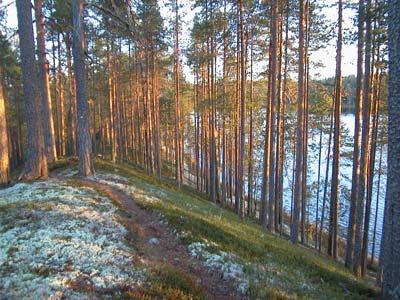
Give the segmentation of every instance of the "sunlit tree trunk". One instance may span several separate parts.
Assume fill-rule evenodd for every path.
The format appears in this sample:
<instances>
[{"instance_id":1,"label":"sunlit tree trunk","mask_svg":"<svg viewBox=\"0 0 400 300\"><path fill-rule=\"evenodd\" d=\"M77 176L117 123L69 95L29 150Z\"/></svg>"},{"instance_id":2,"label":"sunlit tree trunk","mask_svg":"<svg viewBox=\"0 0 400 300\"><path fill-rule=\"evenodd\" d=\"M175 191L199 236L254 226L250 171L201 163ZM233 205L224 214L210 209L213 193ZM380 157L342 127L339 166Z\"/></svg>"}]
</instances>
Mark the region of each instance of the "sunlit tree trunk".
<instances>
[{"instance_id":1,"label":"sunlit tree trunk","mask_svg":"<svg viewBox=\"0 0 400 300\"><path fill-rule=\"evenodd\" d=\"M181 172L182 170L181 163L180 150L181 130L180 99L180 86L179 63L179 29L178 0L175 0L175 13L174 44L174 67L175 89L175 176L178 189L180 189L182 184L182 176Z\"/></svg>"},{"instance_id":2,"label":"sunlit tree trunk","mask_svg":"<svg viewBox=\"0 0 400 300\"><path fill-rule=\"evenodd\" d=\"M8 142L9 144L6 118L5 103L5 99L3 89L3 72L2 67L0 61L0 185L10 183L10 174L9 155Z\"/></svg>"},{"instance_id":3,"label":"sunlit tree trunk","mask_svg":"<svg viewBox=\"0 0 400 300\"><path fill-rule=\"evenodd\" d=\"M296 157L294 197L293 214L293 220L292 220L290 236L293 243L298 243L298 225L300 209L300 205L302 202L302 193L303 171L304 166L303 155L304 133L304 103L303 99L304 95L304 66L305 36L304 28L305 30L304 0L300 0L299 23L299 59L298 82L297 114L296 146Z\"/></svg>"},{"instance_id":4,"label":"sunlit tree trunk","mask_svg":"<svg viewBox=\"0 0 400 300\"><path fill-rule=\"evenodd\" d=\"M279 155L281 158L281 166L277 168L283 170L283 165L284 161L285 149L284 151L285 144L284 140L285 136L285 103L288 99L288 93L287 89L288 85L288 75L289 57L288 53L289 41L289 18L290 10L289 1L287 1L286 4L285 30L285 38L284 57L285 55L284 64L284 71L282 93L282 138L282 147L279 148L281 152ZM282 230L284 221L283 216L283 171L280 175L280 182L279 187L277 191L280 203L280 213L282 220L281 219L280 230L282 234ZM293 203L293 193L292 191L291 204ZM294 181L292 177L292 184ZM296 161L293 159L293 163ZM291 215L292 218L292 212Z\"/></svg>"},{"instance_id":5,"label":"sunlit tree trunk","mask_svg":"<svg viewBox=\"0 0 400 300\"><path fill-rule=\"evenodd\" d=\"M240 6L236 5L237 12L236 21L236 69L236 81L235 86L236 90L234 108L234 137L233 154L234 160L234 164L233 168L234 172L233 176L234 184L235 208L237 214L239 214L240 208L240 198L239 191L240 191L238 186L239 182L238 178L239 172L238 172L240 145L240 125L239 127L240 104L240 51ZM238 4L238 2L235 3Z\"/></svg>"},{"instance_id":6,"label":"sunlit tree trunk","mask_svg":"<svg viewBox=\"0 0 400 300\"><path fill-rule=\"evenodd\" d=\"M351 199L346 243L345 266L351 269L353 262L354 243L356 219L356 208L358 201L358 182L360 171L360 126L362 107L362 92L363 70L364 40L364 0L360 0L358 10L358 47L357 70L357 83L355 105L355 118L354 141L353 159L352 178Z\"/></svg>"},{"instance_id":7,"label":"sunlit tree trunk","mask_svg":"<svg viewBox=\"0 0 400 300\"><path fill-rule=\"evenodd\" d=\"M105 84L104 101L103 108L104 106L104 130L105 134L104 147L106 157L115 163L116 157L116 149L114 133L114 116L113 118L115 107L114 100L113 85L114 87L113 81L112 66L109 47L107 45L106 52L106 69L107 71L105 75L107 84ZM111 48L113 45L111 42Z\"/></svg>"},{"instance_id":8,"label":"sunlit tree trunk","mask_svg":"<svg viewBox=\"0 0 400 300\"><path fill-rule=\"evenodd\" d=\"M253 78L254 50L254 29L252 29L250 40L250 82L249 117L249 150L248 157L249 155L248 164L248 202L247 215L251 218L253 213L254 199L253 193L254 185L254 177L253 170L254 158L253 160L254 136L253 130L254 124L253 110L254 100L254 82Z\"/></svg>"},{"instance_id":9,"label":"sunlit tree trunk","mask_svg":"<svg viewBox=\"0 0 400 300\"><path fill-rule=\"evenodd\" d=\"M372 108L372 127L371 134L370 151L370 155L368 165L367 187L366 202L365 214L364 219L363 242L362 249L362 262L361 271L364 276L367 271L368 248L369 242L369 228L371 216L372 196L375 171L376 146L377 142L378 126L380 106L380 101L379 92L381 81L380 71L378 67L374 73L373 80L373 85ZM380 62L379 53L379 48L378 46L377 61L378 66Z\"/></svg>"},{"instance_id":10,"label":"sunlit tree trunk","mask_svg":"<svg viewBox=\"0 0 400 300\"><path fill-rule=\"evenodd\" d=\"M53 119L50 87L49 78L49 63L46 57L45 32L44 18L42 10L42 0L35 0L36 32L37 30L37 43L39 63L39 69L41 93L41 103L43 115L43 131L45 143L45 149L48 162L54 162L57 158Z\"/></svg>"},{"instance_id":11,"label":"sunlit tree trunk","mask_svg":"<svg viewBox=\"0 0 400 300\"><path fill-rule=\"evenodd\" d=\"M342 76L341 72L342 52L342 35L343 5L342 0L339 0L338 6L338 32L336 64L335 89L334 120L334 134L333 157L332 178L331 191L330 212L329 233L328 254L336 260L338 253L338 220L339 188L339 175L340 153L340 128L341 124L340 121L342 97Z\"/></svg>"},{"instance_id":12,"label":"sunlit tree trunk","mask_svg":"<svg viewBox=\"0 0 400 300\"><path fill-rule=\"evenodd\" d=\"M221 177L222 184L221 193L221 206L224 207L226 200L226 188L227 182L226 177L226 154L227 150L226 147L227 141L226 134L226 111L225 106L227 102L227 94L226 96L227 90L226 84L227 76L227 37L226 33L227 31L226 24L224 24L224 28L223 33L224 36L223 41L223 84L222 82L223 88L222 97L223 97L222 120L222 148ZM224 0L224 16L226 19L226 7L228 1Z\"/></svg>"},{"instance_id":13,"label":"sunlit tree trunk","mask_svg":"<svg viewBox=\"0 0 400 300\"><path fill-rule=\"evenodd\" d=\"M246 94L247 75L246 68L246 44L243 20L244 16L244 7L243 0L239 0L240 14L239 18L240 22L239 24L240 34L241 56L240 60L241 64L240 67L241 71L240 104L240 147L238 165L238 189L239 189L238 193L240 204L240 211L237 213L242 217L244 217L244 165L245 143L245 126Z\"/></svg>"},{"instance_id":14,"label":"sunlit tree trunk","mask_svg":"<svg viewBox=\"0 0 400 300\"><path fill-rule=\"evenodd\" d=\"M160 140L159 137L160 133L159 118L160 120L159 111L159 102L157 82L157 72L158 74L156 59L154 52L152 56L153 66L153 80L152 89L154 117L153 116L154 122L154 147L156 170L158 179L161 180L161 169L162 169Z\"/></svg>"},{"instance_id":15,"label":"sunlit tree trunk","mask_svg":"<svg viewBox=\"0 0 400 300\"><path fill-rule=\"evenodd\" d=\"M301 193L301 221L300 223L301 227L300 233L301 243L306 243L306 227L308 214L307 213L307 185L308 163L307 164L308 156L308 134L309 112L309 70L310 66L309 59L309 50L308 52L310 41L310 1L306 0L305 5L305 27L304 25L305 34L304 62L305 68L304 73L305 73L303 82L304 86L303 91L303 103L304 111L303 116L304 120L303 122L304 126L303 131L304 132L303 139L303 169Z\"/></svg>"},{"instance_id":16,"label":"sunlit tree trunk","mask_svg":"<svg viewBox=\"0 0 400 300\"><path fill-rule=\"evenodd\" d=\"M63 77L62 69L61 50L60 36L58 33L57 53L58 63L57 78L56 82L57 84L57 88L58 116L58 126L59 144L60 142L59 149L59 156L66 156L66 137L65 130L66 132L65 119L65 103Z\"/></svg>"},{"instance_id":17,"label":"sunlit tree trunk","mask_svg":"<svg viewBox=\"0 0 400 300\"><path fill-rule=\"evenodd\" d=\"M370 82L371 64L372 24L371 25L372 15L371 0L368 0L366 8L366 36L365 59L364 71L365 77L363 84L362 132L361 137L360 169L360 174L358 182L358 196L356 210L356 218L355 235L354 250L353 271L356 276L362 276L362 271L361 267L362 263L362 249L363 237L362 233L363 229L363 220L365 197L365 190L367 175L368 165L370 130Z\"/></svg>"}]
</instances>

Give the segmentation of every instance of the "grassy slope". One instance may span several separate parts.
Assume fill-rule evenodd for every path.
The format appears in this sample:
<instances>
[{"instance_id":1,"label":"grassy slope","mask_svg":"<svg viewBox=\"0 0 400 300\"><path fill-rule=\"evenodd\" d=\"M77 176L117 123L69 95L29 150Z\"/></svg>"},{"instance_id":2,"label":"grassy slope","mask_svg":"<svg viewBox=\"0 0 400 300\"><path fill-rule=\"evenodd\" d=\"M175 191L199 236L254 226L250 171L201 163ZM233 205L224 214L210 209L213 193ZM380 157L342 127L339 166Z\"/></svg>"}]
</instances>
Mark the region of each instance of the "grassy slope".
<instances>
[{"instance_id":1,"label":"grassy slope","mask_svg":"<svg viewBox=\"0 0 400 300\"><path fill-rule=\"evenodd\" d=\"M159 183L155 178L148 176L141 171L127 165L119 165L97 160L96 168L114 172L128 178L132 184L151 193L157 193L161 188L164 193L163 201L150 203L135 197L139 204L147 208L161 212L172 227L181 232L191 233L182 238L185 245L192 242L208 240L216 250L222 250L235 254L246 267L246 273L252 274L251 278L259 278L251 282L250 297L260 299L289 299L293 298L316 299L367 299L375 296L376 292L371 283L364 280L358 280L347 271L342 265L315 253L300 246L296 246L284 239L268 233L252 221L243 221L230 211L218 207L210 203L200 194L186 187L182 191L178 191L171 182Z\"/></svg>"}]
</instances>

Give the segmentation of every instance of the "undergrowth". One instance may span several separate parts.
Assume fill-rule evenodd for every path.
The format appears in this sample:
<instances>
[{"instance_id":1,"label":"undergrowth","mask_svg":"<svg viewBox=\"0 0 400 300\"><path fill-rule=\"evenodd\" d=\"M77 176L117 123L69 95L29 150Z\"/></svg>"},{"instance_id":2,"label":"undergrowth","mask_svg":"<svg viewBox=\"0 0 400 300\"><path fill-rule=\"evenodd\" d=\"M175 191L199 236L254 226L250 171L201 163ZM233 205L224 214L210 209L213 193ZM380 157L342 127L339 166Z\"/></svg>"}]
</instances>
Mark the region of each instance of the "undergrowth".
<instances>
[{"instance_id":1,"label":"undergrowth","mask_svg":"<svg viewBox=\"0 0 400 300\"><path fill-rule=\"evenodd\" d=\"M160 181L129 165L120 165L101 160L96 160L97 169L114 172L127 178L131 184L146 191L150 194L162 190L164 196L162 201L149 202L142 198L133 196L139 205L147 209L159 211L171 226L180 233L183 243L188 244L199 241L207 241L214 245L215 249L234 254L242 261L247 263L247 273L251 276L249 296L255 299L293 299L297 298L312 299L368 299L376 297L377 291L368 279L357 279L340 264L299 245L294 245L287 240L269 233L252 221L248 220L242 220L233 213L211 203L201 194L188 187L184 187L181 191L177 190L173 182L169 181Z\"/></svg>"}]
</instances>

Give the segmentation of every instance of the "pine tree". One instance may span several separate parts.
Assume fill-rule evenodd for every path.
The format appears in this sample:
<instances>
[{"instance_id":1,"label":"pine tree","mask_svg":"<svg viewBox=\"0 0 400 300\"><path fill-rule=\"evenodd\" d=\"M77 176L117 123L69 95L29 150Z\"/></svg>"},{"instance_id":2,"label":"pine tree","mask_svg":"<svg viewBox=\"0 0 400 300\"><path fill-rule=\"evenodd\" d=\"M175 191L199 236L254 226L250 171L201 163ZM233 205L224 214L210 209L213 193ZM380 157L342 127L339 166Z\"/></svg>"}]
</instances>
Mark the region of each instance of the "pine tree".
<instances>
[{"instance_id":1,"label":"pine tree","mask_svg":"<svg viewBox=\"0 0 400 300\"><path fill-rule=\"evenodd\" d=\"M20 47L24 95L26 122L27 120L27 151L25 167L23 174L23 178L30 180L34 180L40 178L46 178L48 175L47 160L44 147L44 137L42 127L42 113L36 78L35 51L31 5L30 0L16 0L18 23L18 28L20 39Z\"/></svg>"},{"instance_id":2,"label":"pine tree","mask_svg":"<svg viewBox=\"0 0 400 300\"><path fill-rule=\"evenodd\" d=\"M400 108L400 0L390 0L388 3L388 24L389 28L388 32L389 44L389 92L388 115L389 119L388 136L388 166L387 185L385 205L384 226L384 246L381 251L383 251L383 274L382 299L400 299L400 234L400 203L399 199L400 189Z\"/></svg>"},{"instance_id":3,"label":"pine tree","mask_svg":"<svg viewBox=\"0 0 400 300\"><path fill-rule=\"evenodd\" d=\"M298 83L297 110L296 148L296 159L295 174L294 199L293 216L290 233L292 243L298 243L298 225L300 209L303 194L302 190L304 177L303 179L304 157L303 158L304 139L304 113L305 109L304 104L304 84L305 66L304 62L305 40L305 5L304 0L300 0L299 21L299 60Z\"/></svg>"},{"instance_id":4,"label":"pine tree","mask_svg":"<svg viewBox=\"0 0 400 300\"><path fill-rule=\"evenodd\" d=\"M6 119L5 100L3 89L3 76L2 63L0 60L0 185L10 183L10 167L9 165L8 132Z\"/></svg>"},{"instance_id":5,"label":"pine tree","mask_svg":"<svg viewBox=\"0 0 400 300\"><path fill-rule=\"evenodd\" d=\"M74 68L76 86L77 112L77 135L79 163L79 174L82 176L89 176L93 175L92 154L92 148L89 127L89 111L87 99L87 87L85 65L85 51L84 47L85 43L83 18L84 8L84 4L83 0L73 0L72 4L73 26L73 46Z\"/></svg>"},{"instance_id":6,"label":"pine tree","mask_svg":"<svg viewBox=\"0 0 400 300\"><path fill-rule=\"evenodd\" d=\"M341 125L340 120L342 96L342 76L341 72L342 50L342 42L343 34L342 30L343 14L343 4L341 0L339 0L338 6L338 31L337 50L336 65L335 88L334 121L334 136L333 157L332 180L331 190L330 213L329 239L328 250L329 255L336 259L338 254L338 220L339 188L339 171L340 149L340 127Z\"/></svg>"},{"instance_id":7,"label":"pine tree","mask_svg":"<svg viewBox=\"0 0 400 300\"><path fill-rule=\"evenodd\" d=\"M42 8L42 0L35 0L35 14L36 20L37 42L39 65L40 84L41 92L41 103L43 115L43 129L45 144L45 149L48 162L54 162L57 158L53 118L52 109L52 105L50 89L49 74L49 63L46 57L45 30L44 18Z\"/></svg>"},{"instance_id":8,"label":"pine tree","mask_svg":"<svg viewBox=\"0 0 400 300\"><path fill-rule=\"evenodd\" d=\"M363 219L365 203L365 191L368 168L367 168L369 156L370 124L370 102L371 98L370 87L371 61L372 33L372 0L367 0L366 7L366 26L365 49L364 74L365 77L363 82L362 115L361 149L360 154L360 175L357 183L358 185L358 193L356 209L355 228L354 252L353 271L356 276L362 276L362 251L363 237L362 233L363 229Z\"/></svg>"},{"instance_id":9,"label":"pine tree","mask_svg":"<svg viewBox=\"0 0 400 300\"><path fill-rule=\"evenodd\" d=\"M358 183L360 171L360 126L362 107L362 93L363 71L364 39L364 0L359 0L358 11L358 35L357 39L358 43L357 48L358 48L357 69L357 82L355 106L355 125L354 134L352 179L351 198L346 244L345 265L348 269L352 267L353 261L354 244L356 220L356 208L358 204Z\"/></svg>"}]
</instances>

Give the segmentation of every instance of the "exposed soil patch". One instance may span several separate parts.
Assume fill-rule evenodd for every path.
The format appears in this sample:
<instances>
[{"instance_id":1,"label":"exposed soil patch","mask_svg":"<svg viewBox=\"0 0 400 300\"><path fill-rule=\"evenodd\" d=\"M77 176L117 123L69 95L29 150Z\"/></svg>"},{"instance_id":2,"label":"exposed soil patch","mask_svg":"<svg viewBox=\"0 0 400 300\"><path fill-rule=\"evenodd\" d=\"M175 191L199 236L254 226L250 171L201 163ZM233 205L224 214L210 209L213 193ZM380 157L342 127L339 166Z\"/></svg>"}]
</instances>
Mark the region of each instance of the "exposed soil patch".
<instances>
[{"instance_id":1,"label":"exposed soil patch","mask_svg":"<svg viewBox=\"0 0 400 300\"><path fill-rule=\"evenodd\" d=\"M179 240L170 228L163 221L158 213L143 209L137 205L131 197L111 186L88 179L78 179L83 185L94 188L110 197L126 214L121 220L127 228L132 234L132 244L137 250L138 255L137 260L150 268L160 265L170 265L177 269L190 274L194 276L197 284L201 287L207 299L245 299L246 297L240 295L232 283L223 279L221 272L211 271L198 260L192 257L186 247L181 244Z\"/></svg>"}]
</instances>

